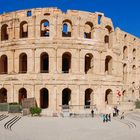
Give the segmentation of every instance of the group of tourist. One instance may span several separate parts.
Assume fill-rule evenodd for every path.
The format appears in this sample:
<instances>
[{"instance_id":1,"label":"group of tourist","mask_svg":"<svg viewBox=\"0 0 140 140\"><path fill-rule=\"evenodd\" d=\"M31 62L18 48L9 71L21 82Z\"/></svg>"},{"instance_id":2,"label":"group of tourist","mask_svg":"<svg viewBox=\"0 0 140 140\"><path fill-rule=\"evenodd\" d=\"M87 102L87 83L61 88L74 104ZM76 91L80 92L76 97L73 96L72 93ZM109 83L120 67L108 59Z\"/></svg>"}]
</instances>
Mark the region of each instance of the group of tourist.
<instances>
[{"instance_id":1,"label":"group of tourist","mask_svg":"<svg viewBox=\"0 0 140 140\"><path fill-rule=\"evenodd\" d=\"M102 119L104 123L107 122L111 122L111 114L103 114L102 117Z\"/></svg>"},{"instance_id":2,"label":"group of tourist","mask_svg":"<svg viewBox=\"0 0 140 140\"><path fill-rule=\"evenodd\" d=\"M119 116L119 112L120 112L118 108L116 107L113 108L113 113L111 114L112 113L106 114L107 113L103 114L102 114L101 118L102 116L102 119L103 123L107 122L111 122L111 116L116 117L118 117ZM120 119L124 119L124 113L123 111L121 115L120 115ZM94 117L94 111L92 108L91 113L91 117Z\"/></svg>"},{"instance_id":3,"label":"group of tourist","mask_svg":"<svg viewBox=\"0 0 140 140\"><path fill-rule=\"evenodd\" d=\"M120 119L124 119L124 112L121 113L121 114L119 113L120 112L119 109L116 107L113 108L113 114L111 115L111 113L108 114L102 114L101 118L102 117L102 120L104 124L105 122L111 122L111 116L116 117L120 116ZM120 114L120 115L119 115Z\"/></svg>"}]
</instances>

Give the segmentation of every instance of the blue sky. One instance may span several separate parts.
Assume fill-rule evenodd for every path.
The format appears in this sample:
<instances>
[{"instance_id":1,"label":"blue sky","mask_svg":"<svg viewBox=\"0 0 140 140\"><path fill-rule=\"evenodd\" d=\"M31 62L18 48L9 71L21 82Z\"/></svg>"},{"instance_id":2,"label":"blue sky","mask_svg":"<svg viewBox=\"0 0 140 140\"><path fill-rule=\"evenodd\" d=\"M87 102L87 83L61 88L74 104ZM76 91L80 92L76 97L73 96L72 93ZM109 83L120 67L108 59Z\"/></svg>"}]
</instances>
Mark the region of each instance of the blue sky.
<instances>
[{"instance_id":1,"label":"blue sky","mask_svg":"<svg viewBox=\"0 0 140 140\"><path fill-rule=\"evenodd\" d=\"M113 22L115 27L119 27L123 30L132 34L140 38L140 0L0 0L0 14L4 13L2 12L8 12L23 9L33 8L40 7L57 7L61 9L62 11L66 11L67 9L71 9L94 12L98 11L99 12L103 12L105 15L106 16L111 18Z\"/></svg>"}]
</instances>

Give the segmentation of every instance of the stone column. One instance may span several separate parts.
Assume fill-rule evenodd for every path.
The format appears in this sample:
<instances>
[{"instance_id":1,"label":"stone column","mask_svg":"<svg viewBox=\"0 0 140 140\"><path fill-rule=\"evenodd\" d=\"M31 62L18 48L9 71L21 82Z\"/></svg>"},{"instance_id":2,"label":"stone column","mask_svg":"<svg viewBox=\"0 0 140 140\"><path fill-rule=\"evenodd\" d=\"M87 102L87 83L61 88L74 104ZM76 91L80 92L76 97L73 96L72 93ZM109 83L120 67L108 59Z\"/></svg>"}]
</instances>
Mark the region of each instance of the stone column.
<instances>
[{"instance_id":1,"label":"stone column","mask_svg":"<svg viewBox=\"0 0 140 140\"><path fill-rule=\"evenodd\" d=\"M36 49L35 54L35 59L34 57L35 61L35 73L40 73L40 56L38 51Z\"/></svg>"},{"instance_id":2,"label":"stone column","mask_svg":"<svg viewBox=\"0 0 140 140\"><path fill-rule=\"evenodd\" d=\"M40 38L40 20L39 19L37 20L36 18L35 27L35 38Z\"/></svg>"},{"instance_id":3,"label":"stone column","mask_svg":"<svg viewBox=\"0 0 140 140\"><path fill-rule=\"evenodd\" d=\"M35 73L35 53L36 49L32 49L32 73Z\"/></svg>"},{"instance_id":4,"label":"stone column","mask_svg":"<svg viewBox=\"0 0 140 140\"><path fill-rule=\"evenodd\" d=\"M109 35L109 48L112 48L113 47L114 37L114 32L112 31Z\"/></svg>"},{"instance_id":5,"label":"stone column","mask_svg":"<svg viewBox=\"0 0 140 140\"><path fill-rule=\"evenodd\" d=\"M55 84L53 87L53 91L52 96L53 94L53 99L50 100L53 100L53 110L56 111L57 111L57 88Z\"/></svg>"},{"instance_id":6,"label":"stone column","mask_svg":"<svg viewBox=\"0 0 140 140\"><path fill-rule=\"evenodd\" d=\"M57 33L56 34L57 38L61 38L62 36L62 21L60 17L57 17Z\"/></svg>"},{"instance_id":7,"label":"stone column","mask_svg":"<svg viewBox=\"0 0 140 140\"><path fill-rule=\"evenodd\" d=\"M11 50L10 54L9 52L8 61L8 73L15 73L15 50L13 50L15 49Z\"/></svg>"},{"instance_id":8,"label":"stone column","mask_svg":"<svg viewBox=\"0 0 140 140\"><path fill-rule=\"evenodd\" d=\"M15 39L19 39L20 37L20 23L18 19L15 19L14 25L15 29L14 28L15 32L15 37L14 35Z\"/></svg>"},{"instance_id":9,"label":"stone column","mask_svg":"<svg viewBox=\"0 0 140 140\"><path fill-rule=\"evenodd\" d=\"M72 54L71 67L72 73L76 73L77 74L78 73L79 75L79 64L80 66L79 59L79 50L78 49L74 49L72 50Z\"/></svg>"},{"instance_id":10,"label":"stone column","mask_svg":"<svg viewBox=\"0 0 140 140\"><path fill-rule=\"evenodd\" d=\"M85 59L83 53L83 52L80 48L79 50L79 54L80 52L79 58L80 56L79 60L81 61L79 63L80 67L80 74L84 74L85 64Z\"/></svg>"}]
</instances>

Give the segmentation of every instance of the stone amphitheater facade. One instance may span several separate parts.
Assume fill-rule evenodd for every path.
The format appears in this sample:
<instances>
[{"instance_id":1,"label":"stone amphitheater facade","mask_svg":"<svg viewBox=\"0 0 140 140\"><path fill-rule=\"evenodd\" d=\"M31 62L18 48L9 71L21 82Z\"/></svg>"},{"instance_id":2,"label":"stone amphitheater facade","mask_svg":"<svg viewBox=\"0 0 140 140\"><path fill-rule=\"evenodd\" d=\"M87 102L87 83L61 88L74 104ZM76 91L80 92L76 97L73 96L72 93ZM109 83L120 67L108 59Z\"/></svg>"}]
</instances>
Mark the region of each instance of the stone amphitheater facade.
<instances>
[{"instance_id":1,"label":"stone amphitheater facade","mask_svg":"<svg viewBox=\"0 0 140 140\"><path fill-rule=\"evenodd\" d=\"M66 109L74 113L88 112L92 109L96 109L100 112L104 111L108 108L117 105L124 109L130 109L134 101L140 98L140 39L123 31L118 28L114 29L111 19L98 12L93 13L73 10L69 10L65 13L56 8L38 8L36 9L23 10L7 13L0 15L0 90L0 103L7 102L17 102L21 103L24 98L35 98L38 106L44 109L46 113L61 112Z\"/></svg>"}]
</instances>

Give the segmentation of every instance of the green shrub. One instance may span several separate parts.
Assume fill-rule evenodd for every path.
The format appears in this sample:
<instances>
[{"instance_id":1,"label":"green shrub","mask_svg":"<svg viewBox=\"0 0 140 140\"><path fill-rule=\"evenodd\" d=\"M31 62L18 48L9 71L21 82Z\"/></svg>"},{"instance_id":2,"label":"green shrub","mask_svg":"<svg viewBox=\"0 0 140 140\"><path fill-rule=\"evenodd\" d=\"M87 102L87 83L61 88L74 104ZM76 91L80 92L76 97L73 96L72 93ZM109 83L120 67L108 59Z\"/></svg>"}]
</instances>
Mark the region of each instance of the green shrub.
<instances>
[{"instance_id":1,"label":"green shrub","mask_svg":"<svg viewBox=\"0 0 140 140\"><path fill-rule=\"evenodd\" d=\"M140 101L138 99L135 103L136 108L140 108Z\"/></svg>"},{"instance_id":2,"label":"green shrub","mask_svg":"<svg viewBox=\"0 0 140 140\"><path fill-rule=\"evenodd\" d=\"M31 107L30 110L32 117L34 115L38 115L39 116L42 110L41 108L37 107Z\"/></svg>"}]
</instances>

